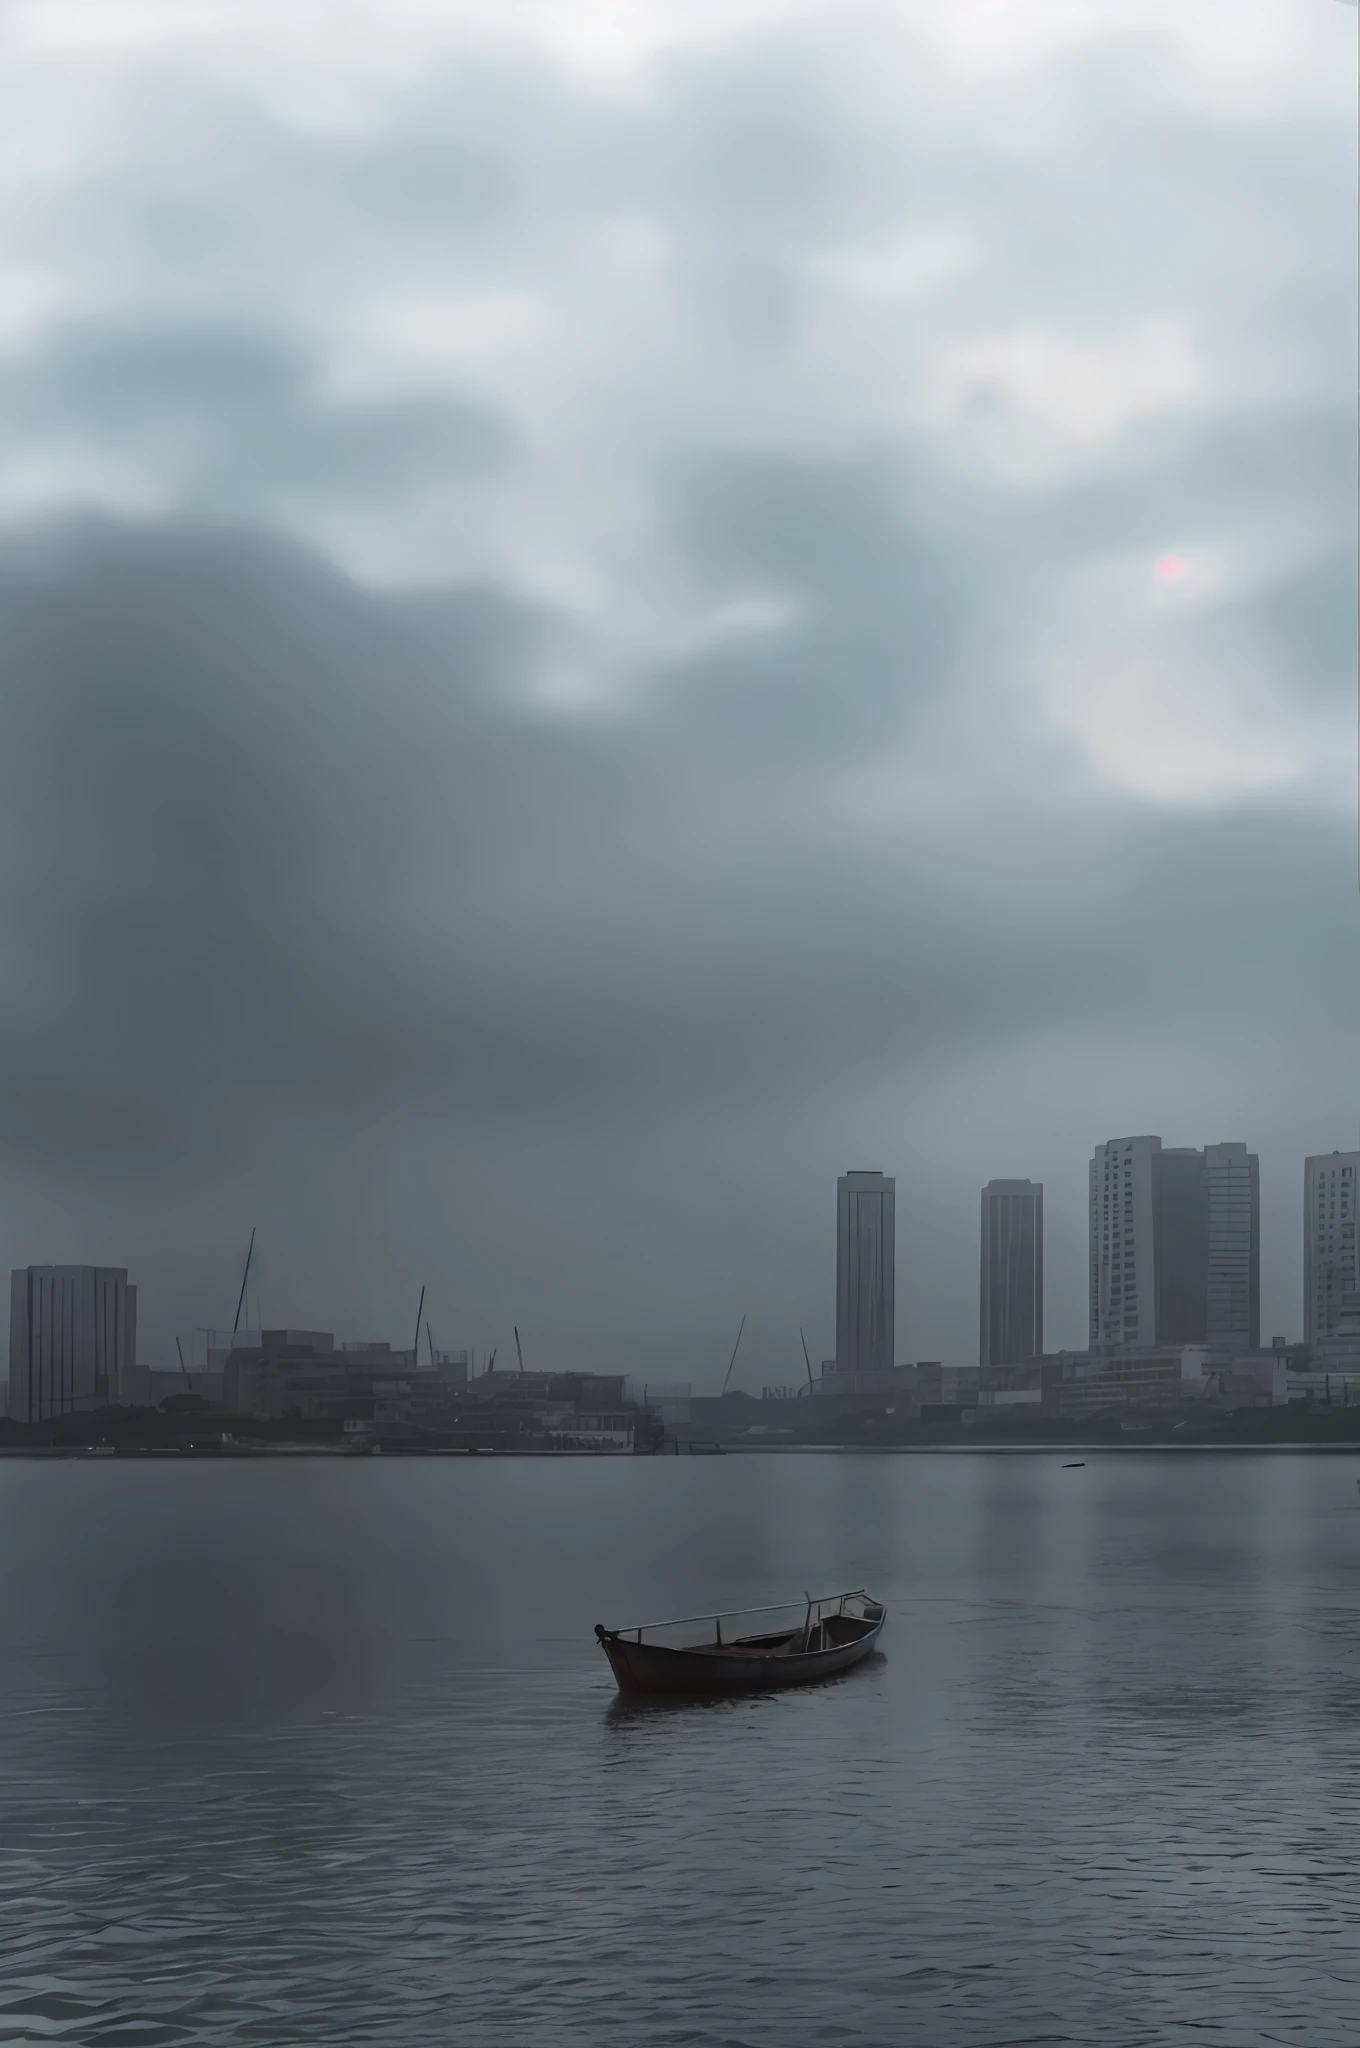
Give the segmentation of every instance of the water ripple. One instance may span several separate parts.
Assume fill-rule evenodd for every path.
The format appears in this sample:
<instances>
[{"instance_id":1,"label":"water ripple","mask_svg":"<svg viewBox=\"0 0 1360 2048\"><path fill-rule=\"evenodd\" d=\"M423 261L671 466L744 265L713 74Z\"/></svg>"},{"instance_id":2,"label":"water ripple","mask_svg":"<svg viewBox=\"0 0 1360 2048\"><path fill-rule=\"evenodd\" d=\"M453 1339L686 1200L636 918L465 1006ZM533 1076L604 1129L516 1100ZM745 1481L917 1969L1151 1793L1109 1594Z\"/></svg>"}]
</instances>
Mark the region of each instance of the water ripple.
<instances>
[{"instance_id":1,"label":"water ripple","mask_svg":"<svg viewBox=\"0 0 1360 2048\"><path fill-rule=\"evenodd\" d=\"M354 1473L309 1474L308 1538L350 1596L316 1623L276 1563L291 1508L256 1478L198 1499L157 1469L117 1500L128 1568L86 1613L59 1572L4 1607L0 1814L0 2043L423 2044L453 2038L474 2048L682 2048L918 2043L927 2048L1295 2042L1353 2048L1360 1999L1360 1928L1352 1855L1360 1815L1353 1526L1331 1510L1315 1466L1291 1483L1244 1460L1211 1475L1153 1474L1141 1507L1126 1466L1089 1465L1083 1498L1048 1492L1042 1470L1006 1472L1000 1492L963 1461L898 1460L841 1490L835 1460L732 1460L628 1498L627 1545L673 1609L698 1589L662 1583L677 1551L717 1521L729 1562L703 1555L704 1589L738 1604L771 1588L750 1552L785 1558L795 1585L838 1565L890 1598L887 1654L835 1686L761 1699L636 1711L616 1703L586 1627L563 1627L582 1582L617 1578L617 1612L646 1599L617 1558L621 1524L588 1489L632 1483L579 1462L546 1477L575 1515L524 1571L525 1474L507 1466L469 1502L446 1471L356 1477L370 1511L354 1513ZM229 1582L164 1561L137 1521L164 1533L155 1488L175 1487L179 1552L232 1560ZM243 1644L229 1683L202 1644L230 1620ZM69 1637L53 1645L55 1611L70 1611Z\"/></svg>"}]
</instances>

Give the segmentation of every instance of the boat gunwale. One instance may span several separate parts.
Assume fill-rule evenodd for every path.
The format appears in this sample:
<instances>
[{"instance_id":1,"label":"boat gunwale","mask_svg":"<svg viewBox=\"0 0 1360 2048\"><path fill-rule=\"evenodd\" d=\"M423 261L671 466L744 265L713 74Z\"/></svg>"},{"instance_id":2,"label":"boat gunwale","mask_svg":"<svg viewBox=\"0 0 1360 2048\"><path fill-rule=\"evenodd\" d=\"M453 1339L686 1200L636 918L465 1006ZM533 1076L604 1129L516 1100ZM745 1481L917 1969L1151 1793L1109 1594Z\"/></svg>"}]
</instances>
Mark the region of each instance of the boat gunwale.
<instances>
[{"instance_id":1,"label":"boat gunwale","mask_svg":"<svg viewBox=\"0 0 1360 2048\"><path fill-rule=\"evenodd\" d=\"M614 1628L596 1627L601 1639L631 1637L640 1642L644 1633L653 1630L703 1623L717 1623L753 1615L785 1612L805 1604L809 1611L854 1598L863 1598L872 1605L882 1609L882 1605L863 1586L815 1598L804 1596L804 1601L793 1600L750 1607L745 1609L718 1611L714 1610L642 1624L629 1624ZM655 1645L658 1648L674 1646Z\"/></svg>"}]
</instances>

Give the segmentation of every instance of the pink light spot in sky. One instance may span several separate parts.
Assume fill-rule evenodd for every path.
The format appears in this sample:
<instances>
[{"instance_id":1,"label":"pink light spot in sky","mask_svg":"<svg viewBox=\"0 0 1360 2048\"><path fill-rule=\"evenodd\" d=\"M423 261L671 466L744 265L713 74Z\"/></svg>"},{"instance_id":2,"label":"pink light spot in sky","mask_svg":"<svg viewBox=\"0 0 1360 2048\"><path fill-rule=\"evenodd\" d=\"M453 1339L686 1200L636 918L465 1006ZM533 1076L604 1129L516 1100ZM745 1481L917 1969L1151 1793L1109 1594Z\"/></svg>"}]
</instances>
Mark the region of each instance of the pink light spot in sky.
<instances>
[{"instance_id":1,"label":"pink light spot in sky","mask_svg":"<svg viewBox=\"0 0 1360 2048\"><path fill-rule=\"evenodd\" d=\"M1158 558L1154 566L1154 574L1157 580L1164 584L1172 583L1180 579L1186 571L1187 563L1184 557L1173 554L1167 554Z\"/></svg>"}]
</instances>

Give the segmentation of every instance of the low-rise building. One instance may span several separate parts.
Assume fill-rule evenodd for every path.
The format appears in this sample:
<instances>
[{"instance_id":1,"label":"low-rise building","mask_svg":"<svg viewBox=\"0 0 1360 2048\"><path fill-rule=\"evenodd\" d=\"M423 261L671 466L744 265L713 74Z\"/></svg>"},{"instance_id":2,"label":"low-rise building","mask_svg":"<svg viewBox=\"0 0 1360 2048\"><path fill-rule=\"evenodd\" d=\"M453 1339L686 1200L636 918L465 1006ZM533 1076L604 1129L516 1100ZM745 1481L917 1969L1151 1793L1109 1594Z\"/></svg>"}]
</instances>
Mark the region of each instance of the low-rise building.
<instances>
[{"instance_id":1,"label":"low-rise building","mask_svg":"<svg viewBox=\"0 0 1360 2048\"><path fill-rule=\"evenodd\" d=\"M1274 1351L1230 1351L1201 1344L1053 1354L1035 1362L1035 1378L1044 1412L1064 1416L1089 1416L1116 1409L1179 1409L1204 1404L1233 1409L1284 1405L1288 1399L1286 1362Z\"/></svg>"},{"instance_id":2,"label":"low-rise building","mask_svg":"<svg viewBox=\"0 0 1360 2048\"><path fill-rule=\"evenodd\" d=\"M692 1418L693 1388L690 1382L652 1383L629 1377L625 1390L627 1399L650 1414L666 1429L689 1424Z\"/></svg>"},{"instance_id":3,"label":"low-rise building","mask_svg":"<svg viewBox=\"0 0 1360 2048\"><path fill-rule=\"evenodd\" d=\"M165 1370L139 1364L124 1373L120 1395L121 1406L159 1408L166 1399L193 1396L216 1408L223 1404L223 1373L219 1370Z\"/></svg>"},{"instance_id":4,"label":"low-rise building","mask_svg":"<svg viewBox=\"0 0 1360 2048\"><path fill-rule=\"evenodd\" d=\"M1276 1351L1231 1352L1200 1344L1052 1353L1017 1366L981 1369L978 1398L980 1409L1027 1409L1061 1417L1093 1416L1122 1409L1181 1409L1204 1404L1230 1409L1283 1405L1288 1399L1289 1374L1285 1359Z\"/></svg>"},{"instance_id":5,"label":"low-rise building","mask_svg":"<svg viewBox=\"0 0 1360 2048\"><path fill-rule=\"evenodd\" d=\"M821 1377L813 1382L812 1393L819 1399L843 1400L865 1397L888 1401L898 1399L909 1400L914 1386L912 1366L899 1366L873 1370L844 1369L834 1360L825 1360L822 1365Z\"/></svg>"},{"instance_id":6,"label":"low-rise building","mask_svg":"<svg viewBox=\"0 0 1360 2048\"><path fill-rule=\"evenodd\" d=\"M568 1407L545 1411L541 1418L548 1447L557 1450L589 1450L594 1451L631 1450L634 1436L635 1411L593 1412Z\"/></svg>"},{"instance_id":7,"label":"low-rise building","mask_svg":"<svg viewBox=\"0 0 1360 2048\"><path fill-rule=\"evenodd\" d=\"M432 1364L419 1364L416 1353L376 1342L338 1344L328 1331L267 1330L238 1336L230 1349L209 1352L214 1366L220 1361L224 1404L235 1413L261 1419L340 1424L346 1433L458 1442L468 1437L505 1447L628 1448L632 1443L634 1411L624 1395L624 1376L611 1374L492 1371L470 1380L467 1352L436 1353Z\"/></svg>"},{"instance_id":8,"label":"low-rise building","mask_svg":"<svg viewBox=\"0 0 1360 2048\"><path fill-rule=\"evenodd\" d=\"M981 1369L976 1366L955 1365L940 1361L921 1361L914 1368L914 1404L924 1419L943 1411L963 1410L976 1407L981 1399Z\"/></svg>"},{"instance_id":9,"label":"low-rise building","mask_svg":"<svg viewBox=\"0 0 1360 2048\"><path fill-rule=\"evenodd\" d=\"M979 1367L977 1405L982 1410L1013 1408L1020 1409L1041 1408L1044 1397L1044 1382L1041 1359L1033 1359L1017 1364Z\"/></svg>"},{"instance_id":10,"label":"low-rise building","mask_svg":"<svg viewBox=\"0 0 1360 2048\"><path fill-rule=\"evenodd\" d=\"M421 1368L413 1350L396 1350L380 1341L338 1345L329 1331L282 1329L245 1333L245 1342L238 1337L227 1350L209 1350L209 1366L221 1372L223 1404L234 1413L272 1420L295 1416L308 1422L358 1420L441 1409L457 1398L467 1384L466 1360L460 1357Z\"/></svg>"}]
</instances>

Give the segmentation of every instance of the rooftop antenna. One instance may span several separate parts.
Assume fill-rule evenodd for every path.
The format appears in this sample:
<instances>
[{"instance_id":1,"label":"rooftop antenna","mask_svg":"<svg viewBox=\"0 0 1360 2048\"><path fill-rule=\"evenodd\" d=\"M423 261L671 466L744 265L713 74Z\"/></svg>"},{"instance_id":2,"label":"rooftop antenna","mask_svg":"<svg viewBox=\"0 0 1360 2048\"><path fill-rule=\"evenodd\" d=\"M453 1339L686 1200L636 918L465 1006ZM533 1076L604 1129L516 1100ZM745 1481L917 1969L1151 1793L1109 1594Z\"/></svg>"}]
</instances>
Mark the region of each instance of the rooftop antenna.
<instances>
[{"instance_id":1,"label":"rooftop antenna","mask_svg":"<svg viewBox=\"0 0 1360 2048\"><path fill-rule=\"evenodd\" d=\"M740 1344L746 1320L746 1313L744 1312L741 1321L726 1375L723 1382L722 1393L725 1395Z\"/></svg>"},{"instance_id":2,"label":"rooftop antenna","mask_svg":"<svg viewBox=\"0 0 1360 2048\"><path fill-rule=\"evenodd\" d=\"M420 1294L415 1332L415 1338L413 1350L413 1365L418 1367L418 1353L419 1337L423 1312L423 1306L426 1290L423 1284Z\"/></svg>"},{"instance_id":3,"label":"rooftop antenna","mask_svg":"<svg viewBox=\"0 0 1360 2048\"><path fill-rule=\"evenodd\" d=\"M256 1232L253 1225L250 1240L232 1332L233 1337L238 1333L242 1308L244 1304Z\"/></svg>"},{"instance_id":4,"label":"rooftop antenna","mask_svg":"<svg viewBox=\"0 0 1360 2048\"><path fill-rule=\"evenodd\" d=\"M809 1385L810 1389L815 1391L812 1371L805 1337L802 1326L799 1326L799 1333L806 1365Z\"/></svg>"},{"instance_id":5,"label":"rooftop antenna","mask_svg":"<svg viewBox=\"0 0 1360 2048\"><path fill-rule=\"evenodd\" d=\"M184 1360L180 1339L176 1333L175 1340L178 1354L180 1367L192 1392L192 1381Z\"/></svg>"},{"instance_id":6,"label":"rooftop antenna","mask_svg":"<svg viewBox=\"0 0 1360 2048\"><path fill-rule=\"evenodd\" d=\"M522 1373L524 1369L522 1351L517 1325L514 1329L514 1333L518 1358L519 1371Z\"/></svg>"}]
</instances>

